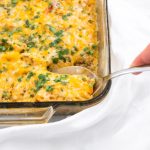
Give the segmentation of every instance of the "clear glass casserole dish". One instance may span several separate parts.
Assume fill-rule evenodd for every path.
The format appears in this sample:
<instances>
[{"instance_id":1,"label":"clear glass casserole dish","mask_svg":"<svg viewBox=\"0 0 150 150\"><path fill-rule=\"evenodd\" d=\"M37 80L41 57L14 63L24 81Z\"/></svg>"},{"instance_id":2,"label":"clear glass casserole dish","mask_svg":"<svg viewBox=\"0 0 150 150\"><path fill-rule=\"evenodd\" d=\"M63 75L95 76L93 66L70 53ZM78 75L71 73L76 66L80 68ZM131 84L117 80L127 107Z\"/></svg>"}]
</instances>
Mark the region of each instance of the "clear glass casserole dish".
<instances>
[{"instance_id":1,"label":"clear glass casserole dish","mask_svg":"<svg viewBox=\"0 0 150 150\"><path fill-rule=\"evenodd\" d=\"M67 115L76 113L82 110L97 104L101 102L109 91L111 85L111 81L108 81L107 83L103 85L103 88L101 92L97 96L92 99L85 101L65 101L59 102L61 101L43 102L34 102L36 103L26 102L4 103L0 103L0 125L4 126L7 125L7 126L11 125L28 124L47 123L51 117L55 114L63 115ZM98 31L99 51L99 61L98 74L104 76L110 73L111 69L110 68L110 59L109 38L108 17L107 4L107 0L96 0L97 2L97 21Z\"/></svg>"}]
</instances>

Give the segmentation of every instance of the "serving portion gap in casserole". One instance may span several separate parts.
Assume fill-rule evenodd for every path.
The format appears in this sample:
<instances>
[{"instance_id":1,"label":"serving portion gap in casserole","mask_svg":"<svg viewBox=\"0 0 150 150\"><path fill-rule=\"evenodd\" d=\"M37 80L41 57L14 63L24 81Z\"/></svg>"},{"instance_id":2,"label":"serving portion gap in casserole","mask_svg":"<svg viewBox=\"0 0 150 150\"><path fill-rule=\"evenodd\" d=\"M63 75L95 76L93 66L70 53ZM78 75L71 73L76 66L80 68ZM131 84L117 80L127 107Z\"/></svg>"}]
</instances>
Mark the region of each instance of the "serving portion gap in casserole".
<instances>
[{"instance_id":1,"label":"serving portion gap in casserole","mask_svg":"<svg viewBox=\"0 0 150 150\"><path fill-rule=\"evenodd\" d=\"M93 88L95 81L83 75L69 75L53 73L51 70L67 66L80 65L88 68L97 73L98 55L97 47L98 43L97 39L96 12L96 0L0 0L0 74L0 102L35 102L58 101L70 101L87 100L92 98Z\"/></svg>"}]
</instances>

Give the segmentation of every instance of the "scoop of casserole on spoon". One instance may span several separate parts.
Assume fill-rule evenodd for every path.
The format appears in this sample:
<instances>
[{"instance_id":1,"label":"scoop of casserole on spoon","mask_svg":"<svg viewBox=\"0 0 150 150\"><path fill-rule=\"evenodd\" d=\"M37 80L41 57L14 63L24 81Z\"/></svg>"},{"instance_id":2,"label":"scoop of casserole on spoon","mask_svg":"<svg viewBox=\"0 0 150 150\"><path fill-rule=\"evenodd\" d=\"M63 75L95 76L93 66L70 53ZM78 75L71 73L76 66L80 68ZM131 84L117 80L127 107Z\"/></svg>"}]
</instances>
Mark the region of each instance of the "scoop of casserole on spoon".
<instances>
[{"instance_id":1,"label":"scoop of casserole on spoon","mask_svg":"<svg viewBox=\"0 0 150 150\"><path fill-rule=\"evenodd\" d=\"M132 73L137 73L141 72L150 71L150 67L149 66L143 67L136 67L125 69L109 74L106 76L99 76L94 73L90 70L84 67L80 66L67 66L69 67L64 67L53 71L60 74L64 74L79 75L84 75L88 76L88 77L93 79L93 78L95 79L95 83L94 87L93 96L97 95L101 89L104 84L109 80L120 76Z\"/></svg>"}]
</instances>

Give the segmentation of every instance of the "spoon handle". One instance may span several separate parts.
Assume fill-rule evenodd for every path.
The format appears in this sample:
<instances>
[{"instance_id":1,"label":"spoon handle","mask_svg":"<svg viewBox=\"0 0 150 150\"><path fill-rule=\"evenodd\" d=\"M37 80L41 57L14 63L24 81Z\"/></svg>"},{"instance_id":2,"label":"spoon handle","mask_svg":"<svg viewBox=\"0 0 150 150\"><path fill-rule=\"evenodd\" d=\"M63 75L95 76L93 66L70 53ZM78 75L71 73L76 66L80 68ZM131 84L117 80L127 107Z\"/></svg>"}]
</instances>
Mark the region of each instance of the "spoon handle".
<instances>
[{"instance_id":1,"label":"spoon handle","mask_svg":"<svg viewBox=\"0 0 150 150\"><path fill-rule=\"evenodd\" d=\"M150 67L148 66L144 67L136 67L125 69L112 73L105 77L106 80L109 80L120 76L132 73L137 73L141 72L150 71Z\"/></svg>"}]
</instances>

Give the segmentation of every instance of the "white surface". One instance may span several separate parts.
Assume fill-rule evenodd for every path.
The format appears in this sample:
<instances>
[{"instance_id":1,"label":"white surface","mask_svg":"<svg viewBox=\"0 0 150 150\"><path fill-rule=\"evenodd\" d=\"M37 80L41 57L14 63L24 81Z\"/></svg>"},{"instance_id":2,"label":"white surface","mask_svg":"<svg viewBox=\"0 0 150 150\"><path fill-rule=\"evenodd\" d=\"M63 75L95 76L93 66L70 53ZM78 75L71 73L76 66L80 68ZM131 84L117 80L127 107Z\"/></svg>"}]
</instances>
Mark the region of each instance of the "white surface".
<instances>
[{"instance_id":1,"label":"white surface","mask_svg":"<svg viewBox=\"0 0 150 150\"><path fill-rule=\"evenodd\" d=\"M62 121L45 125L37 125L18 127L14 127L0 130L0 150L72 150L142 150L150 150L150 77L149 79L150 73L145 73L138 76L130 75L113 80L113 85L109 94L105 100L100 104ZM109 0L110 29L111 37L113 70L116 70L128 67L136 55L142 51L149 42L150 38L150 0Z\"/></svg>"}]
</instances>

